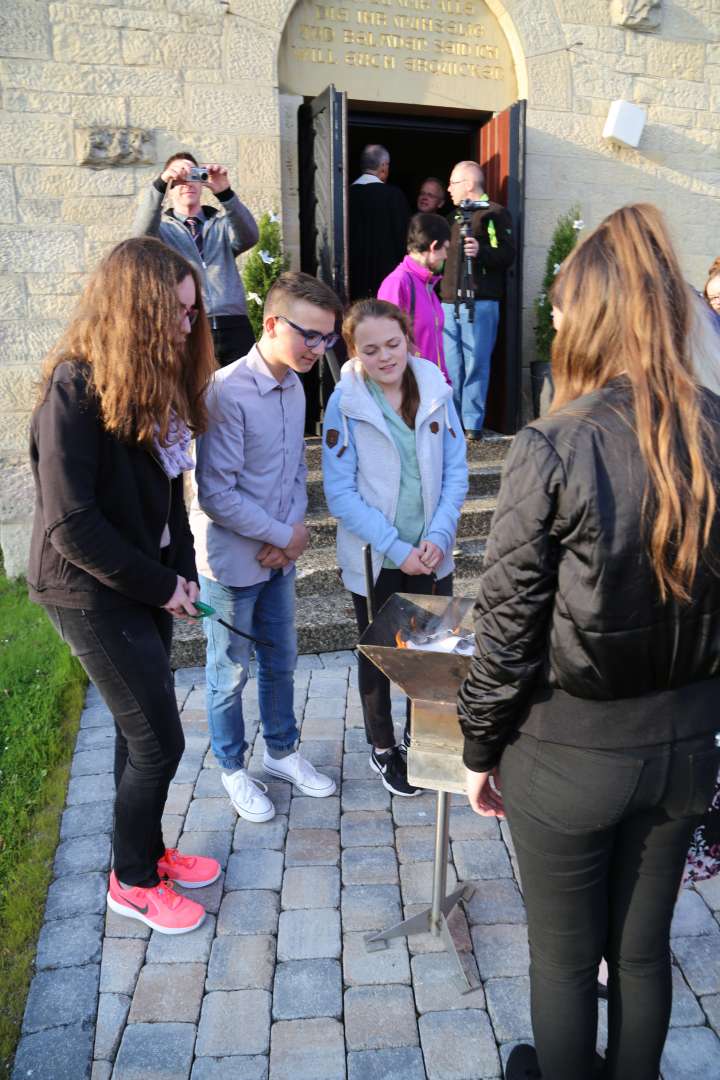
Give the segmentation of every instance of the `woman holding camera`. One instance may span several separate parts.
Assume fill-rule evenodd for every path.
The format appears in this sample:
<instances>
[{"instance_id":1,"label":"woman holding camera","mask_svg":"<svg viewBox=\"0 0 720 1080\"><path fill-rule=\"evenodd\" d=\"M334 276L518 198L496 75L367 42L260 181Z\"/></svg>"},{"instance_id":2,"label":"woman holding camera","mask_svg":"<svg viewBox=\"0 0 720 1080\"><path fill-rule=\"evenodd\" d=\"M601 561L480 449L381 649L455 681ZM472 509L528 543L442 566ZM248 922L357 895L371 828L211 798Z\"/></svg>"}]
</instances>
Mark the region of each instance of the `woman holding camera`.
<instances>
[{"instance_id":1,"label":"woman holding camera","mask_svg":"<svg viewBox=\"0 0 720 1080\"><path fill-rule=\"evenodd\" d=\"M30 598L44 606L52 623L80 661L113 715L116 731L113 860L107 906L164 934L179 934L195 929L204 920L204 908L174 891L174 883L190 888L208 885L221 873L215 859L184 856L163 844L161 820L169 786L185 747L169 661L173 617L192 616L199 591L193 545L183 498L183 470L190 468L189 439L206 428L205 392L216 364L196 273L187 261L155 239L126 240L111 251L92 276L64 335L45 361L40 397L31 422L31 461L37 495L28 576Z\"/></svg>"},{"instance_id":2,"label":"woman holding camera","mask_svg":"<svg viewBox=\"0 0 720 1080\"><path fill-rule=\"evenodd\" d=\"M577 1080L592 1077L597 1029L597 972L603 954L608 962L608 1048L600 1075L606 1080L657 1080L671 1009L670 923L690 840L712 797L720 759L716 738L720 709L720 518L716 493L720 484L720 399L697 382L693 364L693 305L661 216L653 206L635 204L612 213L568 256L552 293L558 331L552 350L556 391L552 412L517 434L505 470L476 606L477 652L459 698L469 801L478 814L507 814L517 855L528 914L532 1017L535 1046L514 1049L506 1069L509 1079Z\"/></svg>"}]
</instances>

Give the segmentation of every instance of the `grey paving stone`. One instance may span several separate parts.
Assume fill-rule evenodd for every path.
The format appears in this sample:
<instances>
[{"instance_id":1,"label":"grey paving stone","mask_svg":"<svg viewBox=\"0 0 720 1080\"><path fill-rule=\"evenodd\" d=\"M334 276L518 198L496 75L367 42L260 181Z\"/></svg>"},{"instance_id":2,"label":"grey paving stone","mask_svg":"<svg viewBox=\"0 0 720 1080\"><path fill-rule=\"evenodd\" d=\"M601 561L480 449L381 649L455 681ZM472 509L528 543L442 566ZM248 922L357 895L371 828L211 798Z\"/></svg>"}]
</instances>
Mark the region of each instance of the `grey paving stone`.
<instances>
[{"instance_id":1,"label":"grey paving stone","mask_svg":"<svg viewBox=\"0 0 720 1080\"><path fill-rule=\"evenodd\" d=\"M429 862L421 862L417 863L405 863L400 866L400 878L403 900L406 905L430 903L432 894L433 864ZM457 879L453 867L449 864L447 876L447 893L451 892L457 885Z\"/></svg>"},{"instance_id":2,"label":"grey paving stone","mask_svg":"<svg viewBox=\"0 0 720 1080\"><path fill-rule=\"evenodd\" d=\"M491 817L483 817L477 814L467 805L451 807L449 826L451 841L479 840L497 840L502 839L498 820Z\"/></svg>"},{"instance_id":3,"label":"grey paving stone","mask_svg":"<svg viewBox=\"0 0 720 1080\"><path fill-rule=\"evenodd\" d=\"M486 981L485 988L488 1009L496 1039L500 1042L524 1040L532 1041L532 1027L530 1015L530 981L527 975L509 978L493 978Z\"/></svg>"},{"instance_id":4,"label":"grey paving stone","mask_svg":"<svg viewBox=\"0 0 720 1080\"><path fill-rule=\"evenodd\" d=\"M132 996L140 969L144 961L146 944L143 940L112 938L105 940L100 971L100 991L104 993L118 993Z\"/></svg>"},{"instance_id":5,"label":"grey paving stone","mask_svg":"<svg viewBox=\"0 0 720 1080\"><path fill-rule=\"evenodd\" d=\"M186 751L175 774L174 780L178 783L195 783L203 765L204 754L188 754Z\"/></svg>"},{"instance_id":6,"label":"grey paving stone","mask_svg":"<svg viewBox=\"0 0 720 1080\"><path fill-rule=\"evenodd\" d=\"M98 774L94 775L77 776L71 779L68 786L67 801L67 806L73 806L105 801L114 796L115 790L112 776L108 774Z\"/></svg>"},{"instance_id":7,"label":"grey paving stone","mask_svg":"<svg viewBox=\"0 0 720 1080\"><path fill-rule=\"evenodd\" d=\"M703 996L699 1001L710 1025L715 1030L716 1034L720 1034L720 995Z\"/></svg>"},{"instance_id":8,"label":"grey paving stone","mask_svg":"<svg viewBox=\"0 0 720 1080\"><path fill-rule=\"evenodd\" d=\"M709 934L716 934L718 930L718 924L713 917L707 905L698 893L690 889L681 889L675 908L671 929L671 937L695 936Z\"/></svg>"},{"instance_id":9,"label":"grey paving stone","mask_svg":"<svg viewBox=\"0 0 720 1080\"><path fill-rule=\"evenodd\" d=\"M174 814L184 814L186 813L193 795L194 787L193 783L171 783L168 792L168 797L165 806L165 813Z\"/></svg>"},{"instance_id":10,"label":"grey paving stone","mask_svg":"<svg viewBox=\"0 0 720 1080\"><path fill-rule=\"evenodd\" d=\"M228 800L210 799L201 799L195 798L190 805L185 822L185 831L221 831L234 829L237 818L236 812Z\"/></svg>"},{"instance_id":11,"label":"grey paving stone","mask_svg":"<svg viewBox=\"0 0 720 1080\"><path fill-rule=\"evenodd\" d=\"M67 919L79 914L94 915L104 913L106 907L107 877L104 873L93 872L80 874L66 875L55 880L48 889L45 916L45 920Z\"/></svg>"},{"instance_id":12,"label":"grey paving stone","mask_svg":"<svg viewBox=\"0 0 720 1080\"><path fill-rule=\"evenodd\" d=\"M353 847L342 852L342 876L344 885L396 884L399 880L397 863L397 859L393 847Z\"/></svg>"},{"instance_id":13,"label":"grey paving stone","mask_svg":"<svg viewBox=\"0 0 720 1080\"><path fill-rule=\"evenodd\" d=\"M456 948L459 952L472 952L472 943L466 917L461 907L457 906L451 912L448 921L450 932ZM408 940L410 950L413 955L418 954L444 952L443 938L427 932L412 935ZM415 904L404 907L404 918L409 918L421 912L428 910L428 904Z\"/></svg>"},{"instance_id":14,"label":"grey paving stone","mask_svg":"<svg viewBox=\"0 0 720 1080\"><path fill-rule=\"evenodd\" d=\"M689 1028L674 1028L669 1031L661 1061L661 1069L663 1080L686 1080L690 1077L702 1077L702 1080L720 1080L720 1040L708 1027L691 1027Z\"/></svg>"},{"instance_id":15,"label":"grey paving stone","mask_svg":"<svg viewBox=\"0 0 720 1080\"><path fill-rule=\"evenodd\" d=\"M386 987L373 986L353 987L345 991L345 1036L348 1050L384 1049L394 1047L415 1046L419 1043L413 996L408 986L394 985Z\"/></svg>"},{"instance_id":16,"label":"grey paving stone","mask_svg":"<svg viewBox=\"0 0 720 1080\"><path fill-rule=\"evenodd\" d=\"M282 885L284 859L282 852L268 849L248 849L235 852L229 857L225 885L226 890L266 889L279 891Z\"/></svg>"},{"instance_id":17,"label":"grey paving stone","mask_svg":"<svg viewBox=\"0 0 720 1080\"><path fill-rule=\"evenodd\" d=\"M102 955L103 921L102 916L89 916L83 915L67 920L52 921L44 925L39 937L35 962L36 970L62 967L79 966L89 963L99 963Z\"/></svg>"},{"instance_id":18,"label":"grey paving stone","mask_svg":"<svg viewBox=\"0 0 720 1080\"><path fill-rule=\"evenodd\" d=\"M426 1068L428 1080L482 1080L500 1076L500 1063L488 1016L481 1010L458 1011L425 1013L419 1020L420 1037Z\"/></svg>"},{"instance_id":19,"label":"grey paving stone","mask_svg":"<svg viewBox=\"0 0 720 1080\"><path fill-rule=\"evenodd\" d=\"M254 823L238 818L233 838L233 850L262 848L283 851L288 827L288 816L275 813L275 817L266 823Z\"/></svg>"},{"instance_id":20,"label":"grey paving stone","mask_svg":"<svg viewBox=\"0 0 720 1080\"><path fill-rule=\"evenodd\" d=\"M148 944L145 959L146 964L207 963L214 937L216 921L214 915L207 915L200 927L189 933L178 935L168 935L153 931Z\"/></svg>"},{"instance_id":21,"label":"grey paving stone","mask_svg":"<svg viewBox=\"0 0 720 1080\"><path fill-rule=\"evenodd\" d=\"M197 777L194 790L194 798L204 798L229 799L221 780L221 770L218 768L202 768Z\"/></svg>"},{"instance_id":22,"label":"grey paving stone","mask_svg":"<svg viewBox=\"0 0 720 1080\"><path fill-rule=\"evenodd\" d=\"M280 1021L273 1025L270 1059L270 1080L346 1080L345 1051L342 1025L336 1020L329 1018Z\"/></svg>"},{"instance_id":23,"label":"grey paving stone","mask_svg":"<svg viewBox=\"0 0 720 1080\"><path fill-rule=\"evenodd\" d=\"M216 859L224 870L231 848L231 835L226 832L209 832L196 831L189 833L182 833L178 845L179 850L185 854L206 856Z\"/></svg>"},{"instance_id":24,"label":"grey paving stone","mask_svg":"<svg viewBox=\"0 0 720 1080\"><path fill-rule=\"evenodd\" d=\"M360 886L344 887L341 894L341 907L343 932L381 930L393 925L401 920L400 891L396 885Z\"/></svg>"},{"instance_id":25,"label":"grey paving stone","mask_svg":"<svg viewBox=\"0 0 720 1080\"><path fill-rule=\"evenodd\" d=\"M304 732L301 740L300 749L304 757L312 763L316 768L323 769L329 767L341 768L343 756L343 742L342 737L336 740L327 739L317 740L306 738Z\"/></svg>"},{"instance_id":26,"label":"grey paving stone","mask_svg":"<svg viewBox=\"0 0 720 1080\"><path fill-rule=\"evenodd\" d=\"M476 841L456 841L451 846L452 853L459 879L463 881L490 880L501 878L512 878L512 869L507 850L502 841L480 840Z\"/></svg>"},{"instance_id":27,"label":"grey paving stone","mask_svg":"<svg viewBox=\"0 0 720 1080\"><path fill-rule=\"evenodd\" d=\"M336 830L328 829L294 829L289 832L285 852L285 867L307 865L338 865L340 854L339 836Z\"/></svg>"},{"instance_id":28,"label":"grey paving stone","mask_svg":"<svg viewBox=\"0 0 720 1080\"><path fill-rule=\"evenodd\" d=\"M130 1008L131 998L126 995L107 993L100 993L99 998L95 1033L94 1054L95 1058L105 1059L113 1061L117 1052Z\"/></svg>"},{"instance_id":29,"label":"grey paving stone","mask_svg":"<svg viewBox=\"0 0 720 1080\"><path fill-rule=\"evenodd\" d=\"M432 861L434 857L435 837L435 829L431 826L409 826L396 829L395 838L398 858L401 863L423 861Z\"/></svg>"},{"instance_id":30,"label":"grey paving stone","mask_svg":"<svg viewBox=\"0 0 720 1080\"><path fill-rule=\"evenodd\" d=\"M347 1057L348 1080L427 1080L421 1050L416 1047L404 1047L394 1049L359 1051L349 1053Z\"/></svg>"},{"instance_id":31,"label":"grey paving stone","mask_svg":"<svg viewBox=\"0 0 720 1080\"><path fill-rule=\"evenodd\" d=\"M344 755L342 764L344 780L364 780L369 781L375 779L376 774L372 770L369 760L369 746L364 752L350 753Z\"/></svg>"},{"instance_id":32,"label":"grey paving stone","mask_svg":"<svg viewBox=\"0 0 720 1080\"><path fill-rule=\"evenodd\" d=\"M337 796L320 799L296 796L292 799L289 818L289 829L300 828L319 828L338 829L340 822L340 800Z\"/></svg>"},{"instance_id":33,"label":"grey paving stone","mask_svg":"<svg viewBox=\"0 0 720 1080\"><path fill-rule=\"evenodd\" d=\"M76 837L110 832L112 828L114 799L82 806L68 807L63 814L60 832L60 839L65 840Z\"/></svg>"},{"instance_id":34,"label":"grey paving stone","mask_svg":"<svg viewBox=\"0 0 720 1080\"><path fill-rule=\"evenodd\" d=\"M75 752L84 752L99 748L105 749L105 750L114 748L115 733L113 727L104 727L100 728L86 728L78 731L75 747Z\"/></svg>"},{"instance_id":35,"label":"grey paving stone","mask_svg":"<svg viewBox=\"0 0 720 1080\"><path fill-rule=\"evenodd\" d=\"M502 878L495 881L483 881L478 884L470 900L464 903L470 924L522 923L526 922L526 914L522 898L515 882L511 879Z\"/></svg>"},{"instance_id":36,"label":"grey paving stone","mask_svg":"<svg viewBox=\"0 0 720 1080\"><path fill-rule=\"evenodd\" d=\"M344 668L349 666L352 670L356 665L357 659L355 653L351 650L339 650L341 651L329 652L319 654L325 668L329 669Z\"/></svg>"},{"instance_id":37,"label":"grey paving stone","mask_svg":"<svg viewBox=\"0 0 720 1080\"><path fill-rule=\"evenodd\" d=\"M207 703L205 683L204 678L197 680L197 684L186 697L185 701L184 708L192 710L205 711Z\"/></svg>"},{"instance_id":38,"label":"grey paving stone","mask_svg":"<svg viewBox=\"0 0 720 1080\"><path fill-rule=\"evenodd\" d=\"M479 925L472 928L471 935L481 978L485 980L494 977L527 976L529 968L529 956L526 927L519 925L505 925L487 926Z\"/></svg>"},{"instance_id":39,"label":"grey paving stone","mask_svg":"<svg viewBox=\"0 0 720 1080\"><path fill-rule=\"evenodd\" d=\"M53 870L56 877L72 874L79 874L95 871L107 871L110 864L110 852L111 848L109 835L101 833L97 835L78 837L66 840L59 844L56 852Z\"/></svg>"},{"instance_id":40,"label":"grey paving stone","mask_svg":"<svg viewBox=\"0 0 720 1080\"><path fill-rule=\"evenodd\" d=\"M364 729L347 729L344 736L344 749L345 753L353 753L368 752L368 745L366 735Z\"/></svg>"},{"instance_id":41,"label":"grey paving stone","mask_svg":"<svg viewBox=\"0 0 720 1080\"><path fill-rule=\"evenodd\" d=\"M716 934L696 937L677 938L672 941L672 950L682 969L683 973L691 988L696 995L714 994L720 992L720 933Z\"/></svg>"},{"instance_id":42,"label":"grey paving stone","mask_svg":"<svg viewBox=\"0 0 720 1080\"><path fill-rule=\"evenodd\" d=\"M337 680L327 681L325 686L319 686L311 681L303 718L303 725L311 718L320 722L331 722L344 726L344 716L346 704L347 688L347 683Z\"/></svg>"},{"instance_id":43,"label":"grey paving stone","mask_svg":"<svg viewBox=\"0 0 720 1080\"><path fill-rule=\"evenodd\" d=\"M415 955L411 961L413 985L417 1010L420 1013L461 1009L485 1009L485 996L479 981L477 966L471 953L461 954L461 961L468 976L479 985L473 992L463 993L460 988L457 967L454 958L450 957L447 952Z\"/></svg>"},{"instance_id":44,"label":"grey paving stone","mask_svg":"<svg viewBox=\"0 0 720 1080\"><path fill-rule=\"evenodd\" d=\"M62 968L38 972L32 980L28 994L22 1027L23 1035L62 1025L94 1022L96 1012L99 971L98 964L88 964L81 967Z\"/></svg>"},{"instance_id":45,"label":"grey paving stone","mask_svg":"<svg viewBox=\"0 0 720 1080\"><path fill-rule=\"evenodd\" d=\"M256 989L246 989L234 991L212 991L204 997L195 1050L196 1057L220 1057L232 1055L254 1055L267 1053L270 1041L270 1018L271 996L267 991Z\"/></svg>"},{"instance_id":46,"label":"grey paving stone","mask_svg":"<svg viewBox=\"0 0 720 1080\"><path fill-rule=\"evenodd\" d=\"M181 1022L196 1023L199 1017L205 982L205 963L152 964L148 963L141 970L134 993L129 1018L129 1022Z\"/></svg>"},{"instance_id":47,"label":"grey paving stone","mask_svg":"<svg viewBox=\"0 0 720 1080\"><path fill-rule=\"evenodd\" d=\"M387 811L354 811L341 815L341 843L343 848L363 846L379 846L392 845L394 841L394 833L392 817Z\"/></svg>"},{"instance_id":48,"label":"grey paving stone","mask_svg":"<svg viewBox=\"0 0 720 1080\"><path fill-rule=\"evenodd\" d=\"M105 917L105 938L115 938L148 940L152 932L150 928L138 920L121 916L108 908Z\"/></svg>"},{"instance_id":49,"label":"grey paving stone","mask_svg":"<svg viewBox=\"0 0 720 1080\"><path fill-rule=\"evenodd\" d=\"M276 933L278 922L279 896L272 891L251 891L231 892L224 897L218 914L217 929L218 936L233 934L271 934Z\"/></svg>"},{"instance_id":50,"label":"grey paving stone","mask_svg":"<svg viewBox=\"0 0 720 1080\"><path fill-rule=\"evenodd\" d=\"M111 1080L113 1066L111 1061L104 1060L94 1060L92 1064L92 1070L90 1076L90 1080Z\"/></svg>"},{"instance_id":51,"label":"grey paving stone","mask_svg":"<svg viewBox=\"0 0 720 1080\"><path fill-rule=\"evenodd\" d=\"M112 773L114 764L114 748L112 742L108 740L109 745L100 745L94 748L85 750L76 750L72 760L71 771L71 777L107 773Z\"/></svg>"},{"instance_id":52,"label":"grey paving stone","mask_svg":"<svg viewBox=\"0 0 720 1080\"><path fill-rule=\"evenodd\" d=\"M298 656L296 664L295 674L297 679L298 673L313 670L318 670L323 668L323 664L318 654L311 654L309 653Z\"/></svg>"},{"instance_id":53,"label":"grey paving stone","mask_svg":"<svg viewBox=\"0 0 720 1080\"><path fill-rule=\"evenodd\" d=\"M392 813L396 826L431 825L435 824L437 798L435 793L428 792L411 798L397 798L393 800Z\"/></svg>"},{"instance_id":54,"label":"grey paving stone","mask_svg":"<svg viewBox=\"0 0 720 1080\"><path fill-rule=\"evenodd\" d=\"M340 901L340 873L338 867L324 866L289 867L284 873L281 897L281 909L338 908Z\"/></svg>"},{"instance_id":55,"label":"grey paving stone","mask_svg":"<svg viewBox=\"0 0 720 1080\"><path fill-rule=\"evenodd\" d=\"M80 718L80 728L100 728L112 725L112 717L107 707L103 704L93 705L85 707Z\"/></svg>"},{"instance_id":56,"label":"grey paving stone","mask_svg":"<svg viewBox=\"0 0 720 1080\"><path fill-rule=\"evenodd\" d=\"M184 822L184 815L178 815L164 814L161 820L161 824L163 836L163 840L166 847L177 847Z\"/></svg>"},{"instance_id":57,"label":"grey paving stone","mask_svg":"<svg viewBox=\"0 0 720 1080\"><path fill-rule=\"evenodd\" d=\"M63 1027L57 1027L22 1037L18 1045L12 1076L14 1080L58 1080L65 1077L75 1080L85 1080L90 1077L92 1057L93 1037L92 1025L76 1023Z\"/></svg>"},{"instance_id":58,"label":"grey paving stone","mask_svg":"<svg viewBox=\"0 0 720 1080\"><path fill-rule=\"evenodd\" d=\"M695 883L694 887L714 913L720 911L720 874L716 876L706 881L699 882Z\"/></svg>"},{"instance_id":59,"label":"grey paving stone","mask_svg":"<svg viewBox=\"0 0 720 1080\"><path fill-rule=\"evenodd\" d=\"M343 785L342 792L342 808L343 812L366 810L382 810L390 808L390 794L382 785L378 777L371 781L361 780L346 780Z\"/></svg>"},{"instance_id":60,"label":"grey paving stone","mask_svg":"<svg viewBox=\"0 0 720 1080\"><path fill-rule=\"evenodd\" d=\"M355 932L344 935L342 957L344 982L346 986L410 984L410 967L406 942L401 938L391 939L386 949L368 952L365 942L365 934L361 932Z\"/></svg>"},{"instance_id":61,"label":"grey paving stone","mask_svg":"<svg viewBox=\"0 0 720 1080\"><path fill-rule=\"evenodd\" d=\"M220 1058L213 1058L207 1057L197 1058L193 1066L191 1080L268 1080L268 1056L231 1056Z\"/></svg>"},{"instance_id":62,"label":"grey paving stone","mask_svg":"<svg viewBox=\"0 0 720 1080\"><path fill-rule=\"evenodd\" d=\"M207 973L207 990L272 989L276 947L274 937L269 935L232 935L216 938L213 943Z\"/></svg>"},{"instance_id":63,"label":"grey paving stone","mask_svg":"<svg viewBox=\"0 0 720 1080\"><path fill-rule=\"evenodd\" d=\"M124 1030L113 1073L113 1080L168 1080L188 1080L192 1063L196 1031L194 1025L181 1023L165 1023L161 1024L129 1024Z\"/></svg>"},{"instance_id":64,"label":"grey paving stone","mask_svg":"<svg viewBox=\"0 0 720 1080\"><path fill-rule=\"evenodd\" d=\"M681 1027L701 1025L705 1024L705 1016L696 998L687 985L679 968L674 965L672 970L673 986L672 1010L670 1022L671 1027Z\"/></svg>"},{"instance_id":65,"label":"grey paving stone","mask_svg":"<svg viewBox=\"0 0 720 1080\"><path fill-rule=\"evenodd\" d=\"M279 961L318 958L338 958L341 952L340 921L339 911L332 909L284 910L280 915L278 931L277 956Z\"/></svg>"},{"instance_id":66,"label":"grey paving stone","mask_svg":"<svg viewBox=\"0 0 720 1080\"><path fill-rule=\"evenodd\" d=\"M343 1000L342 976L340 962L332 959L294 960L278 964L275 976L273 998L273 1020L287 1020L342 1016Z\"/></svg>"},{"instance_id":67,"label":"grey paving stone","mask_svg":"<svg viewBox=\"0 0 720 1080\"><path fill-rule=\"evenodd\" d=\"M197 685L200 688L204 687L205 681L205 666L195 666L193 667L180 668L175 671L174 676L175 686L190 689Z\"/></svg>"}]
</instances>

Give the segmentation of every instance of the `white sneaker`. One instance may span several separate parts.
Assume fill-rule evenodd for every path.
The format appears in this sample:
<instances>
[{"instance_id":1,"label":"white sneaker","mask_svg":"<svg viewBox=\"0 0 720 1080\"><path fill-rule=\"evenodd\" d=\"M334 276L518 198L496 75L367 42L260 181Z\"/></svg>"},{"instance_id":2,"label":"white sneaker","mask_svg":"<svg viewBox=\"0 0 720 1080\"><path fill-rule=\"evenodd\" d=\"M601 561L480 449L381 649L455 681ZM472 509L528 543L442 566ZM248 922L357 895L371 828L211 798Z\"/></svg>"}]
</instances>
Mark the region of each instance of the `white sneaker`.
<instances>
[{"instance_id":1,"label":"white sneaker","mask_svg":"<svg viewBox=\"0 0 720 1080\"><path fill-rule=\"evenodd\" d=\"M243 768L231 773L221 773L222 782L238 815L251 822L267 822L275 816L275 807L267 795L267 787L262 782L254 780L248 775L247 770Z\"/></svg>"},{"instance_id":2,"label":"white sneaker","mask_svg":"<svg viewBox=\"0 0 720 1080\"><path fill-rule=\"evenodd\" d=\"M332 779L318 772L299 752L295 752L281 759L274 759L265 751L263 761L265 771L274 776L294 784L304 795L319 798L327 797L335 793L336 789L335 783Z\"/></svg>"}]
</instances>

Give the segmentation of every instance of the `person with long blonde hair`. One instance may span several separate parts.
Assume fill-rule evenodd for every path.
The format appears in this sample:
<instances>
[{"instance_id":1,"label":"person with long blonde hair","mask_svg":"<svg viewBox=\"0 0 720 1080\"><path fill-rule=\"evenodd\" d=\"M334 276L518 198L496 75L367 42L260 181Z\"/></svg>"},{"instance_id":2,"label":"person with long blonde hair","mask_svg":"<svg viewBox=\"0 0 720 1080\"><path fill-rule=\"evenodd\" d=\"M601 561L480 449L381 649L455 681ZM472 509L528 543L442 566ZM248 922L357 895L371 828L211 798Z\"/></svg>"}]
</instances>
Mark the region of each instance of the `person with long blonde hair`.
<instances>
[{"instance_id":1,"label":"person with long blonde hair","mask_svg":"<svg viewBox=\"0 0 720 1080\"><path fill-rule=\"evenodd\" d=\"M661 215L650 205L632 205L612 213L567 257L552 293L557 332L552 351L556 395L551 413L518 433L507 461L475 609L477 650L458 698L470 803L479 814L507 815L517 855L528 917L533 1046L517 1046L508 1061L508 1079L577 1080L599 1075L605 1080L657 1080L672 1002L670 925L690 839L712 798L720 757L715 737L720 706L720 517L716 495L720 481L720 400L697 379L693 355L693 303ZM605 955L608 965L608 1043L605 1061L595 1062L598 966Z\"/></svg>"},{"instance_id":2,"label":"person with long blonde hair","mask_svg":"<svg viewBox=\"0 0 720 1080\"><path fill-rule=\"evenodd\" d=\"M185 259L154 238L126 240L111 251L91 277L65 332L44 363L39 397L31 421L31 462L37 494L28 575L30 598L41 604L96 686L115 720L115 795L112 868L107 901L113 912L141 921L161 933L178 934L195 929L205 919L203 906L174 892L174 884L195 888L214 882L221 871L215 859L185 856L163 843L161 820L169 785L185 748L169 661L173 616L193 616L199 589L194 550L183 497L183 470L193 467L189 452L190 436L206 430L205 392L216 365L196 272Z\"/></svg>"}]
</instances>

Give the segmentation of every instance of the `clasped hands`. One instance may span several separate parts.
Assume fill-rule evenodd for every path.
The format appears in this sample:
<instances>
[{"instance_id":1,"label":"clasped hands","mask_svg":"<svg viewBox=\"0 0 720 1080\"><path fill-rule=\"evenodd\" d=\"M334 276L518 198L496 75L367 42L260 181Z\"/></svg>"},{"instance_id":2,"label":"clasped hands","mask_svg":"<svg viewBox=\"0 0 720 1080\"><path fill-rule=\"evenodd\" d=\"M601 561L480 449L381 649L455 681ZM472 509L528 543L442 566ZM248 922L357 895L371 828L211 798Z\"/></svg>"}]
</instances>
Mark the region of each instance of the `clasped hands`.
<instances>
[{"instance_id":1,"label":"clasped hands","mask_svg":"<svg viewBox=\"0 0 720 1080\"><path fill-rule=\"evenodd\" d=\"M296 523L293 527L292 537L288 545L284 548L280 548L270 543L263 544L256 556L261 566L268 569L282 569L292 562L296 561L309 545L309 531L303 523Z\"/></svg>"},{"instance_id":2,"label":"clasped hands","mask_svg":"<svg viewBox=\"0 0 720 1080\"><path fill-rule=\"evenodd\" d=\"M436 570L443 558L443 552L438 546L427 540L422 540L418 546L412 550L400 567L401 571L410 576L431 574Z\"/></svg>"}]
</instances>

